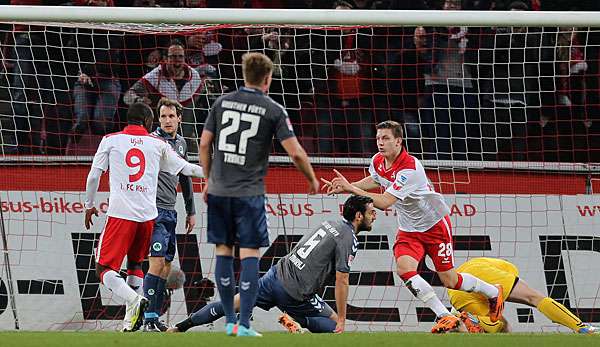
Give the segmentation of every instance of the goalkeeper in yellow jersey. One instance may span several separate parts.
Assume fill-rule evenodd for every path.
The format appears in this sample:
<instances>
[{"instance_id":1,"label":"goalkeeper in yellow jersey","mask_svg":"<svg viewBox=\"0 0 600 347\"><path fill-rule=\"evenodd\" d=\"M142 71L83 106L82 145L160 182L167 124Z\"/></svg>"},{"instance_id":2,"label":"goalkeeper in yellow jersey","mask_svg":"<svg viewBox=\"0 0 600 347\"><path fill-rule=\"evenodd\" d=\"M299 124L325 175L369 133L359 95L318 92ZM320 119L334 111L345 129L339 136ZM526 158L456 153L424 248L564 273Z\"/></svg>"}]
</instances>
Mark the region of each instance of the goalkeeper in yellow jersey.
<instances>
[{"instance_id":1,"label":"goalkeeper in yellow jersey","mask_svg":"<svg viewBox=\"0 0 600 347\"><path fill-rule=\"evenodd\" d=\"M497 283L503 286L504 301L524 304L536 308L549 319L554 322L562 325L578 333L595 334L600 333L600 329L589 324L584 323L564 306L553 299L528 286L519 276L519 271L516 266L505 260L493 258L474 258L462 264L456 271L463 273L468 273L489 283ZM448 289L450 302L455 309L461 312L461 319L470 332L485 332L489 333L510 332L510 327L504 318L492 324L488 316L489 308L488 299L480 294Z\"/></svg>"}]
</instances>

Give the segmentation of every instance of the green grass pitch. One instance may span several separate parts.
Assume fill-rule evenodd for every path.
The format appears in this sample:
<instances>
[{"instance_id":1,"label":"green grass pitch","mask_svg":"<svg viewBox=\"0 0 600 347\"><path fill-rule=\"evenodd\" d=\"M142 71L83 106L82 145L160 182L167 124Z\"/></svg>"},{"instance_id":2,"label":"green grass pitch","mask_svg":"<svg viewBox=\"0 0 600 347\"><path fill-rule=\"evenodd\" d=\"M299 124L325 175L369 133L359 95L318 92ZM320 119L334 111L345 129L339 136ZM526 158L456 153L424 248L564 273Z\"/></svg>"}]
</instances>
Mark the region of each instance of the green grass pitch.
<instances>
[{"instance_id":1,"label":"green grass pitch","mask_svg":"<svg viewBox=\"0 0 600 347\"><path fill-rule=\"evenodd\" d=\"M180 334L140 333L142 332L128 334L112 332L0 332L0 346L5 347L51 346L72 347L99 346L104 347L120 346L135 347L201 347L252 346L267 347L271 346L286 347L296 346L331 347L371 346L376 347L389 346L400 347L417 346L422 347L426 346L445 347L449 346L474 347L485 347L489 346L510 347L558 346L567 347L584 346L589 347L600 346L600 336L568 334L499 334L493 335L481 334L477 335L457 334L435 335L423 333L346 333L338 335L322 334L291 335L286 333L267 333L261 338L239 338L226 336L222 333L205 333L191 332Z\"/></svg>"}]
</instances>

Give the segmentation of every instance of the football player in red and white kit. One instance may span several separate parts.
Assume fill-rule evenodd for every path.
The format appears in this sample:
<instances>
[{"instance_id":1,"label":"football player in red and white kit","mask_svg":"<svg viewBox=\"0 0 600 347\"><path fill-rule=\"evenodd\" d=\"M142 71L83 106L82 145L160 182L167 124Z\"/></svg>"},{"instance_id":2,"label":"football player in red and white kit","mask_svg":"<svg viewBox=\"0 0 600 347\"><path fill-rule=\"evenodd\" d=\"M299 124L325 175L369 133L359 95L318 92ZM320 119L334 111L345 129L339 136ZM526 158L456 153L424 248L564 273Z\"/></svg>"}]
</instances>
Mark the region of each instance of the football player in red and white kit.
<instances>
[{"instance_id":1,"label":"football player in red and white kit","mask_svg":"<svg viewBox=\"0 0 600 347\"><path fill-rule=\"evenodd\" d=\"M95 251L96 272L101 282L114 293L125 300L127 308L124 323L124 331L138 330L142 322L142 314L149 301L142 296L143 274L141 270L141 264L147 254L154 224L154 220L157 216L156 195L159 171L165 171L175 175L179 173L189 176L202 177L204 172L200 166L189 163L183 159L163 140L148 133L153 121L153 110L144 103L134 103L127 112L128 124L122 131L104 136L95 154L91 168L87 178L85 208L85 226L88 230L92 224L92 215L99 216L95 204L95 197L102 173L109 170L110 192L106 223ZM118 274L126 254L128 259L127 269L127 282Z\"/></svg>"},{"instance_id":2,"label":"football player in red and white kit","mask_svg":"<svg viewBox=\"0 0 600 347\"><path fill-rule=\"evenodd\" d=\"M488 298L490 305L490 318L496 321L501 318L503 307L502 287L489 284L470 274L455 272L454 267L452 231L449 216L450 211L441 194L435 192L420 161L407 153L402 144L403 140L402 125L393 121L384 121L376 126L377 131L376 138L379 152L373 156L369 169L370 175L357 182L349 183L345 177L335 170L336 176L331 182L323 179L329 194L346 192L357 195L363 195L373 198L375 207L384 210L392 206L397 210L398 228L396 240L393 249L399 275L413 295L423 301L438 316L438 322L431 332L444 332L454 329L459 323L457 318L453 317L437 296L431 286L417 272L418 265L426 253L432 259L439 277L446 288L480 293ZM386 191L380 194L367 192L381 187Z\"/></svg>"}]
</instances>

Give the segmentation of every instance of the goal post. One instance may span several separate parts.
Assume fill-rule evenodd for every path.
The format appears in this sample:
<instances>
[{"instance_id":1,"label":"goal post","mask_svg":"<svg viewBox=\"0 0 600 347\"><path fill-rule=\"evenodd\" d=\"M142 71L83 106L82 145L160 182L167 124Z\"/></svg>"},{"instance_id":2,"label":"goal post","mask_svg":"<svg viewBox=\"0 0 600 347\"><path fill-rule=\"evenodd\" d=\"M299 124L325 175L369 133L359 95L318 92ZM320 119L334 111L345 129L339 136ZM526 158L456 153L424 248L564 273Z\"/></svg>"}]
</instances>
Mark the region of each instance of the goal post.
<instances>
[{"instance_id":1,"label":"goal post","mask_svg":"<svg viewBox=\"0 0 600 347\"><path fill-rule=\"evenodd\" d=\"M353 10L289 9L183 8L157 8L123 7L116 11L111 7L95 8L91 12L89 7L67 6L20 6L0 5L0 21L11 22L73 22L120 23L183 24L225 24L327 25L436 26L458 25L463 26L563 26L599 26L600 22L596 12L534 11L431 11L405 10Z\"/></svg>"},{"instance_id":2,"label":"goal post","mask_svg":"<svg viewBox=\"0 0 600 347\"><path fill-rule=\"evenodd\" d=\"M172 82L186 110L180 133L187 139L193 161L197 160L197 141L209 109L218 96L242 86L240 58L247 51L263 52L275 62L270 96L286 108L298 137L310 156L319 177L330 179L335 167L354 182L364 177L376 148L374 124L386 120L397 120L404 125L406 149L423 162L434 188L443 194L450 207L457 263L479 256L501 257L518 265L522 279L590 322L600 322L600 280L594 275L599 269L600 163L600 45L600 16L592 12L305 10L0 6L1 63L0 82L0 203L3 232L3 255L0 259L0 329L13 329L17 320L21 329L50 330L116 330L124 313L122 302L103 289L95 275L92 252L102 228L104 214L89 232L83 229L85 179L97 145L104 134L123 127L129 102L166 93L160 72L177 64L167 52L172 44L183 46L189 84ZM372 232L359 235L359 250L351 275L347 329L363 331L428 331L434 316L404 286L396 272L392 252L397 228L394 210L380 211ZM271 246L261 251L260 270L264 274L302 235L323 220L337 218L346 196L306 195L304 178L294 169L284 151L274 143L267 182ZM182 289L172 289L163 316L173 324L219 296L214 289L214 247L206 241L206 208L200 198L200 181L194 181L198 225L188 236L178 227L176 266L186 275ZM566 331L530 307L509 304L505 316L516 331ZM260 330L277 330L276 312L265 313L256 308L253 325ZM450 303L428 259L419 268L446 305ZM108 205L107 181L100 184L99 207L104 213ZM322 297L334 308L333 282L322 288ZM182 199L178 199L179 225L184 225L185 212ZM82 72L93 78L91 84L80 81ZM144 94L137 82L150 87Z\"/></svg>"}]
</instances>

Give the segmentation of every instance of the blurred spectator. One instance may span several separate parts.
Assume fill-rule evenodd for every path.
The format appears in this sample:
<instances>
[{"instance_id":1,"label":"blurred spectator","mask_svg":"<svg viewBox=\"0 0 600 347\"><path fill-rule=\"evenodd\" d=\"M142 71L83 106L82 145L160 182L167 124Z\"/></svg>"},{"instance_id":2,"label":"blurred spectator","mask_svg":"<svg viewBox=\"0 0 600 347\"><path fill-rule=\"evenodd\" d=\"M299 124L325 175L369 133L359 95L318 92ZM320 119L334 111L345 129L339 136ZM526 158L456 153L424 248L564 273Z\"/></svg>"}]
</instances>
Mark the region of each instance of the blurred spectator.
<instances>
[{"instance_id":1,"label":"blurred spectator","mask_svg":"<svg viewBox=\"0 0 600 347\"><path fill-rule=\"evenodd\" d=\"M200 99L200 95L204 86L204 82L197 71L185 63L185 50L181 44L177 43L169 45L166 63L162 63L139 80L125 93L123 100L128 105L138 101L145 102L154 108L162 96L179 101L184 107L182 118L182 135L186 138L189 153L198 153L197 134L196 123L203 124L206 116L206 105L202 106ZM203 115L197 117L196 113Z\"/></svg>"},{"instance_id":2,"label":"blurred spectator","mask_svg":"<svg viewBox=\"0 0 600 347\"><path fill-rule=\"evenodd\" d=\"M79 63L79 71L78 78L73 87L73 91L75 122L72 128L73 138L77 143L81 135L87 130L88 125L93 135L103 135L113 131L117 122L116 114L118 103L121 95L120 70L122 61L123 33L104 31L79 29L76 36L77 56ZM112 6L112 0L87 0L84 5L89 6Z\"/></svg>"},{"instance_id":3,"label":"blurred spectator","mask_svg":"<svg viewBox=\"0 0 600 347\"><path fill-rule=\"evenodd\" d=\"M122 83L124 91L129 89L133 83L148 72L157 67L160 62L166 59L166 50L170 43L170 37L163 35L142 34L134 33L126 33L124 39L123 62L126 67L122 69Z\"/></svg>"},{"instance_id":4,"label":"blurred spectator","mask_svg":"<svg viewBox=\"0 0 600 347\"><path fill-rule=\"evenodd\" d=\"M311 53L310 48L316 49L312 40L311 31L306 29L265 27L258 27L254 26L235 31L226 36L231 38L231 49L227 48L227 51L231 50L231 56L237 62L241 61L241 55L247 51L258 51L268 56L274 63L273 79L268 95L285 107L299 137L303 136L304 127L299 124L301 120L299 115L300 103L304 100L312 100L312 93L313 77L311 67ZM228 82L232 77L236 78L230 88L238 88L242 85L240 64L236 63L234 71L228 64L221 64L222 81Z\"/></svg>"},{"instance_id":5,"label":"blurred spectator","mask_svg":"<svg viewBox=\"0 0 600 347\"><path fill-rule=\"evenodd\" d=\"M59 105L63 106L70 103L67 91L69 89L63 62L55 59L62 56L61 29L15 24L12 34L7 35L3 50L4 60L1 64L8 73L12 108L16 133L16 143L18 152L24 154L41 154L46 153L46 141L52 146L51 153L55 153L61 145L60 134L62 130L56 119L56 115L62 113L63 118L69 112L58 112ZM10 0L11 5L55 5L63 1L41 0ZM44 130L45 121L51 125L47 136ZM52 120L45 118L49 112L53 114Z\"/></svg>"},{"instance_id":6,"label":"blurred spectator","mask_svg":"<svg viewBox=\"0 0 600 347\"><path fill-rule=\"evenodd\" d=\"M383 74L380 78L386 82L386 90L375 92L384 96L384 100L378 100L376 107L381 107L383 112L377 115L377 122L390 119L404 124L406 129L406 145L413 154L421 153L420 138L420 126L418 118L418 99L419 85L417 63L416 51L413 38L415 27L401 26L403 27L387 27L375 28L374 53L384 54L382 58L373 57L382 70ZM405 10L425 10L429 8L424 0L414 0L410 1L400 0L389 0L387 1L374 1L372 7L376 9ZM388 106L388 110L381 106Z\"/></svg>"},{"instance_id":7,"label":"blurred spectator","mask_svg":"<svg viewBox=\"0 0 600 347\"><path fill-rule=\"evenodd\" d=\"M479 133L478 100L475 93L475 86L473 78L472 66L465 63L474 61L472 56L476 50L472 49L470 45L476 46L472 40L467 27L433 28L433 32L428 32L422 27L415 28L414 41L418 56L418 67L423 70L425 82L425 94L420 100L420 107L419 114L421 126L424 159L448 159L463 160L480 158L481 148L481 134ZM445 0L443 10L461 10L461 0ZM467 156L468 152L473 154Z\"/></svg>"},{"instance_id":8,"label":"blurred spectator","mask_svg":"<svg viewBox=\"0 0 600 347\"><path fill-rule=\"evenodd\" d=\"M532 129L556 139L558 133L573 134L573 118L584 117L574 123L589 130L600 123L587 119L597 117L598 99L598 64L600 33L582 28L434 28L386 27L302 28L286 26L237 26L183 33L129 32L122 34L91 29L14 25L14 31L4 35L1 67L5 68L10 92L2 106L14 108L5 119L14 124L20 153L60 153L69 130L78 135L90 128L94 134L107 133L119 118L114 111L120 91L127 88L123 103L138 99L153 104L163 95L179 100L186 108L182 130L192 151L197 151L195 142L211 100L242 82L238 61L245 51L261 51L275 62L270 96L287 107L301 137L320 139L313 148L320 152L363 154L372 150L372 125L378 121L392 119L406 122L408 148L415 152L411 139L422 139L426 158L453 159L497 159L480 153L510 153L512 161L530 157ZM575 0L349 0L343 1L281 0L125 0L118 3L147 7L331 8L346 9L386 9L419 10L442 7L448 10L570 10L576 5L583 10L600 9L600 2ZM173 35L185 38L184 59L164 51ZM111 6L113 0L72 0L75 5ZM11 4L55 4L61 0L11 0Z\"/></svg>"},{"instance_id":9,"label":"blurred spectator","mask_svg":"<svg viewBox=\"0 0 600 347\"><path fill-rule=\"evenodd\" d=\"M587 97L586 93L587 89L586 79L588 68L585 55L585 45L581 44L585 41L585 33L579 29L570 27L571 28L559 28L557 43L557 55L559 76L558 77L558 104L566 106L572 106L575 108L572 113L572 116L582 120L585 127L590 128L592 124L590 119L587 118L588 113L584 108L587 103Z\"/></svg>"},{"instance_id":10,"label":"blurred spectator","mask_svg":"<svg viewBox=\"0 0 600 347\"><path fill-rule=\"evenodd\" d=\"M557 55L559 67L559 79L558 83L559 89L559 96L558 101L560 104L570 106L573 98L576 104L583 104L585 99L585 93L580 93L580 95L568 95L572 92L583 92L585 89L585 73L588 69L588 65L585 59L584 47L581 43L580 37L582 33L578 28L559 28L557 43Z\"/></svg>"},{"instance_id":11,"label":"blurred spectator","mask_svg":"<svg viewBox=\"0 0 600 347\"><path fill-rule=\"evenodd\" d=\"M373 99L373 67L370 35L372 28L366 36L356 28L345 28L340 31L327 31L327 63L330 67L329 72L327 100L321 98L320 105L325 105L329 110L319 114L318 136L321 140L319 144L322 153L349 153L360 154L373 152L375 148L375 141L364 141L374 137L374 131L375 117L372 109L376 103ZM333 8L346 10L354 8L352 4L346 1L336 1Z\"/></svg>"},{"instance_id":12,"label":"blurred spectator","mask_svg":"<svg viewBox=\"0 0 600 347\"><path fill-rule=\"evenodd\" d=\"M527 124L540 119L540 74L539 65L541 58L542 31L538 28L516 27L496 27L484 33L480 49L478 51L478 71L480 87L482 98L481 113L482 149L484 153L490 153L484 159L496 160L495 152L510 153L510 158L500 157L504 159L516 160L523 157L527 147ZM529 9L528 5L521 1L513 1L507 8L512 11L521 11Z\"/></svg>"},{"instance_id":13,"label":"blurred spectator","mask_svg":"<svg viewBox=\"0 0 600 347\"><path fill-rule=\"evenodd\" d=\"M218 56L224 47L218 42L216 42L214 33L206 31L202 31L190 35L186 37L186 55L187 62L192 68L196 69L201 76L207 76L215 79L219 77L218 68L219 61Z\"/></svg>"},{"instance_id":14,"label":"blurred spectator","mask_svg":"<svg viewBox=\"0 0 600 347\"><path fill-rule=\"evenodd\" d=\"M151 71L158 67L163 60L166 59L165 51L159 48L135 48L137 49L129 49L136 52L130 52L129 56L124 56L127 60L127 67L123 74L122 86L124 90L128 90L139 78L140 76L144 76ZM126 47L132 47L127 45L128 42L126 40ZM136 58L141 60L135 60Z\"/></svg>"},{"instance_id":15,"label":"blurred spectator","mask_svg":"<svg viewBox=\"0 0 600 347\"><path fill-rule=\"evenodd\" d=\"M348 1L349 4L352 4L352 2L354 6L352 7L355 9L370 9L372 6L374 1L372 0L355 0L351 1Z\"/></svg>"},{"instance_id":16,"label":"blurred spectator","mask_svg":"<svg viewBox=\"0 0 600 347\"><path fill-rule=\"evenodd\" d=\"M214 101L217 97L226 92L229 89L221 83L219 64L220 63L219 54L223 49L222 45L216 41L216 36L214 32L206 31L202 31L190 35L186 37L186 60L189 65L197 71L205 83L207 94L210 98L210 102Z\"/></svg>"},{"instance_id":17,"label":"blurred spectator","mask_svg":"<svg viewBox=\"0 0 600 347\"><path fill-rule=\"evenodd\" d=\"M298 111L303 100L312 100L312 80L310 66L310 43L308 30L288 28L271 28L267 27L254 30L247 30L249 46L249 50L264 53L273 61L274 66L272 83L268 94L276 101L284 106L288 111L291 120L295 123L299 122ZM294 38L305 38L299 41ZM296 129L301 130L301 126Z\"/></svg>"},{"instance_id":18,"label":"blurred spectator","mask_svg":"<svg viewBox=\"0 0 600 347\"><path fill-rule=\"evenodd\" d=\"M159 49L154 49L149 51L144 60L144 70L146 70L144 74L151 71L152 70L157 67L163 59L163 55L161 50Z\"/></svg>"}]
</instances>

